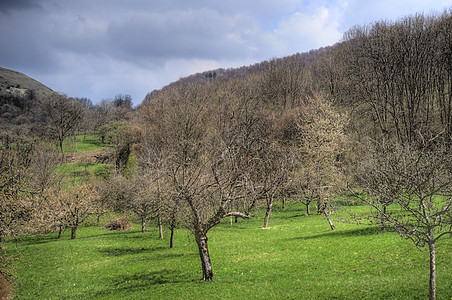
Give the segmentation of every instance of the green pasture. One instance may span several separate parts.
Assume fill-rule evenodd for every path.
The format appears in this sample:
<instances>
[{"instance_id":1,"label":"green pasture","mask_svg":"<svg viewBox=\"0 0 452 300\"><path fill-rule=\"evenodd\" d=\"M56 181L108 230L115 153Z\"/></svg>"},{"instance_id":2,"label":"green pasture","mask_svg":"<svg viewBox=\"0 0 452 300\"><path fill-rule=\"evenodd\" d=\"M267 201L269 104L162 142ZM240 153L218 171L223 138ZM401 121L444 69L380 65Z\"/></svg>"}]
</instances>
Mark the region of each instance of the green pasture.
<instances>
[{"instance_id":1,"label":"green pasture","mask_svg":"<svg viewBox=\"0 0 452 300\"><path fill-rule=\"evenodd\" d=\"M259 214L252 219L231 224L228 218L209 232L209 247L216 282L202 282L201 264L194 239L186 229L176 230L175 249L169 249L169 232L165 231L165 239L159 239L155 224L148 233L141 233L139 225L135 225L135 229L123 232L110 232L100 227L85 227L80 229L76 240L69 240L69 229L60 241L56 239L56 233L23 237L8 241L6 245L9 252L22 258L17 265L16 299L427 299L429 268L427 249L418 250L411 241L401 239L395 232L382 233L373 227L335 222L337 231L331 231L324 216L305 216L305 206L298 203L288 203L284 211L277 204L267 229L262 229L263 216ZM443 239L437 246L437 288L438 299L452 299L452 239ZM353 210L364 210L364 207L354 206Z\"/></svg>"},{"instance_id":2,"label":"green pasture","mask_svg":"<svg viewBox=\"0 0 452 300\"><path fill-rule=\"evenodd\" d=\"M89 151L103 148L106 146L101 144L100 140L97 135L91 134L77 134L75 137L71 136L66 139L63 145L63 150L64 148L65 153L69 153Z\"/></svg>"}]
</instances>

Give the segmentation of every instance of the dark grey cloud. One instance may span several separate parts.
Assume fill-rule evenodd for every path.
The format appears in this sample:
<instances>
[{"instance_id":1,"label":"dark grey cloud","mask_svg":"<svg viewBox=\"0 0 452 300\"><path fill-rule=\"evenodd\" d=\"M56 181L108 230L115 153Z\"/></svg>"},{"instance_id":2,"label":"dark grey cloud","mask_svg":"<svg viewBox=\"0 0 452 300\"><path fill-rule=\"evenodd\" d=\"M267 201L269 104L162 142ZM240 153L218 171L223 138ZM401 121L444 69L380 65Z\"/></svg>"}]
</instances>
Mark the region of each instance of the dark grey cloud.
<instances>
[{"instance_id":1,"label":"dark grey cloud","mask_svg":"<svg viewBox=\"0 0 452 300\"><path fill-rule=\"evenodd\" d=\"M162 60L170 58L226 59L233 59L249 55L250 46L243 35L242 28L248 28L253 27L253 21L247 17L235 16L222 16L216 11L204 9L197 11L175 11L164 14L146 14L134 15L127 19L112 23L107 32L108 44L114 52L118 51L128 57L156 58Z\"/></svg>"},{"instance_id":2,"label":"dark grey cloud","mask_svg":"<svg viewBox=\"0 0 452 300\"><path fill-rule=\"evenodd\" d=\"M0 3L0 13L7 13L13 10L33 9L40 8L40 1L36 0L1 0Z\"/></svg>"}]
</instances>

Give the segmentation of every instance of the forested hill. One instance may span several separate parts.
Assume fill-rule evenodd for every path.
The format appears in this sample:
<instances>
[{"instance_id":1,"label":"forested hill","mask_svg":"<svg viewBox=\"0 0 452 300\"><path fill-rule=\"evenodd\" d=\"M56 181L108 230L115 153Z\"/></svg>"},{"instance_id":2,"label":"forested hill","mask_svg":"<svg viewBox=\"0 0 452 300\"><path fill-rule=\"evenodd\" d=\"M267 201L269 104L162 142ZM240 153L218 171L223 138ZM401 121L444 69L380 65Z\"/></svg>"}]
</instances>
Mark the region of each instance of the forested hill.
<instances>
[{"instance_id":1,"label":"forested hill","mask_svg":"<svg viewBox=\"0 0 452 300\"><path fill-rule=\"evenodd\" d=\"M251 66L225 70L221 69L191 75L147 95L143 103L157 102L173 93L170 98L174 99L174 91L181 96L188 85L205 85L209 82L224 86L228 82L233 82L228 89L235 92L237 97L242 97L245 91L238 91L239 87L246 89L263 103L270 103L284 109L290 109L304 103L315 94L322 94L337 107L349 112L351 120L350 127L362 136L377 138L384 136L397 139L404 142L412 142L420 136L432 138L440 134L446 139L452 139L452 94L450 90L452 83L452 10L446 10L438 14L418 14L402 18L396 21L380 21L364 26L355 26L347 32L341 42L333 46L262 62ZM209 98L218 97L210 93Z\"/></svg>"},{"instance_id":2,"label":"forested hill","mask_svg":"<svg viewBox=\"0 0 452 300\"><path fill-rule=\"evenodd\" d=\"M274 58L253 64L248 66L244 66L236 68L228 68L226 69L222 68L196 73L182 78L177 81L171 83L159 90L155 90L147 94L143 102L145 103L155 98L160 92L176 88L179 86L189 83L200 83L215 80L229 80L243 78L249 74L257 74L261 73L269 68L277 66L282 66L289 70L296 65L300 66L305 66L318 60L321 56L326 54L340 44L335 44L335 45L312 50L308 52L300 53L280 58Z\"/></svg>"}]
</instances>

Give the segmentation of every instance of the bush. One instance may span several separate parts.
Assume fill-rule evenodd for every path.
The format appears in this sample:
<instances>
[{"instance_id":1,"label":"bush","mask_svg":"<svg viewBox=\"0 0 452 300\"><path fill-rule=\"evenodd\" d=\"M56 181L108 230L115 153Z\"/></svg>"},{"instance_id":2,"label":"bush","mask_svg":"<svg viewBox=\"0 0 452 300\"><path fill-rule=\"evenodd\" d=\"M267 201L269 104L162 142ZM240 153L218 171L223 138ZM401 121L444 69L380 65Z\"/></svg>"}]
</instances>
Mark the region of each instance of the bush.
<instances>
[{"instance_id":1,"label":"bush","mask_svg":"<svg viewBox=\"0 0 452 300\"><path fill-rule=\"evenodd\" d=\"M129 218L122 217L118 217L113 219L104 227L108 230L116 231L120 231L133 229L133 227L128 219Z\"/></svg>"}]
</instances>

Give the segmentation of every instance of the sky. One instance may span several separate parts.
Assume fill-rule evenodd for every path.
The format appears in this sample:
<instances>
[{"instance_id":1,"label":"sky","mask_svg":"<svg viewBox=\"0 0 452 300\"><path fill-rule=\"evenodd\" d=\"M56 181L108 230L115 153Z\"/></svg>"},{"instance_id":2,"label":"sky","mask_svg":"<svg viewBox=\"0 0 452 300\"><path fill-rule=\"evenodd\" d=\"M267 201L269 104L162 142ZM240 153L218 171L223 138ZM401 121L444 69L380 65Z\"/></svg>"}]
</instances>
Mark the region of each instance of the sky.
<instances>
[{"instance_id":1,"label":"sky","mask_svg":"<svg viewBox=\"0 0 452 300\"><path fill-rule=\"evenodd\" d=\"M86 97L97 103L103 99L112 99L118 94L130 94L135 105L141 103L146 94L190 74L221 68L234 68L331 45L341 41L343 34L353 26L370 24L380 20L394 20L417 13L441 13L447 8L452 8L452 0L220 0L0 0L0 66L21 72L39 81L54 90L72 97Z\"/></svg>"}]
</instances>

